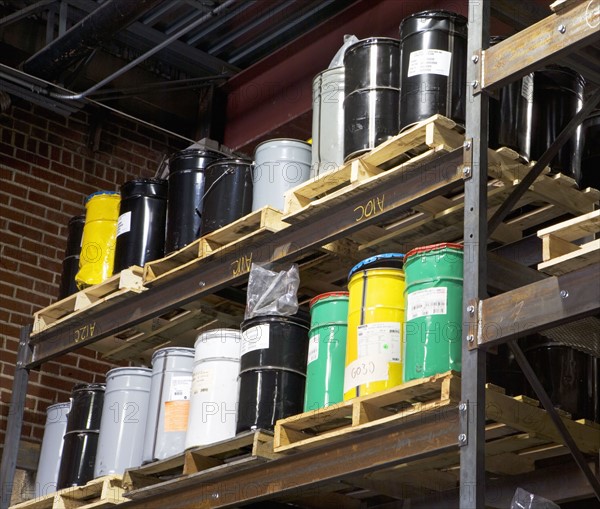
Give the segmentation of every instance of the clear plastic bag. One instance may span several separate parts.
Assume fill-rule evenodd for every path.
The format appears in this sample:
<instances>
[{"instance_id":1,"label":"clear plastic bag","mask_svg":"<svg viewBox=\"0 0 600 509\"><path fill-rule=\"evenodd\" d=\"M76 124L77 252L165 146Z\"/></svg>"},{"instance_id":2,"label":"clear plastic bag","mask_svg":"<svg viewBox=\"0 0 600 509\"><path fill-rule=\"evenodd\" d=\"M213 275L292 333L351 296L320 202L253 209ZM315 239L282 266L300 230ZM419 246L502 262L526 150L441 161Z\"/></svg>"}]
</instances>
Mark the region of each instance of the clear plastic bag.
<instances>
[{"instance_id":1,"label":"clear plastic bag","mask_svg":"<svg viewBox=\"0 0 600 509\"><path fill-rule=\"evenodd\" d=\"M554 503L542 497L533 494L521 488L517 488L510 505L510 509L560 509L560 507Z\"/></svg>"},{"instance_id":2,"label":"clear plastic bag","mask_svg":"<svg viewBox=\"0 0 600 509\"><path fill-rule=\"evenodd\" d=\"M337 52L328 67L330 69L342 66L345 52L348 47L360 40L354 35L344 35L344 40L343 44Z\"/></svg>"},{"instance_id":3,"label":"clear plastic bag","mask_svg":"<svg viewBox=\"0 0 600 509\"><path fill-rule=\"evenodd\" d=\"M269 266L252 263L250 270L247 291L247 302L245 314L245 318L249 319L256 316L269 315L290 316L295 314L298 310L297 293L300 281L298 265L293 264L286 270L277 271L270 270Z\"/></svg>"}]
</instances>

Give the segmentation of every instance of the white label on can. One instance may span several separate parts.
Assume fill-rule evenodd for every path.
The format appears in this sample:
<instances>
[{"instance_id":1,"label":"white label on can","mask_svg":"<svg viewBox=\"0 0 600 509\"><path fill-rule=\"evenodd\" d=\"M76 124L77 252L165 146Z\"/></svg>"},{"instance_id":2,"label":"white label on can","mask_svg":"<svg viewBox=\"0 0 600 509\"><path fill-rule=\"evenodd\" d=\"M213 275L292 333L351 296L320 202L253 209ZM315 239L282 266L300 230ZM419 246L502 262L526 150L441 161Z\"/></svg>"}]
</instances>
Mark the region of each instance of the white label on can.
<instances>
[{"instance_id":1,"label":"white label on can","mask_svg":"<svg viewBox=\"0 0 600 509\"><path fill-rule=\"evenodd\" d=\"M195 371L192 376L192 387L191 391L193 395L208 393L212 387L214 383L215 373L213 369L206 368Z\"/></svg>"},{"instance_id":2,"label":"white label on can","mask_svg":"<svg viewBox=\"0 0 600 509\"><path fill-rule=\"evenodd\" d=\"M307 364L309 364L317 360L318 360L319 352L320 338L320 334L316 334L310 338L309 345L307 361Z\"/></svg>"},{"instance_id":3,"label":"white label on can","mask_svg":"<svg viewBox=\"0 0 600 509\"><path fill-rule=\"evenodd\" d=\"M242 333L241 356L252 351L262 349L268 349L270 342L270 329L269 324L261 324L249 328Z\"/></svg>"},{"instance_id":4,"label":"white label on can","mask_svg":"<svg viewBox=\"0 0 600 509\"><path fill-rule=\"evenodd\" d=\"M533 79L533 75L529 74L522 77L521 94L524 99L525 98L528 103L533 103L534 85Z\"/></svg>"},{"instance_id":5,"label":"white label on can","mask_svg":"<svg viewBox=\"0 0 600 509\"><path fill-rule=\"evenodd\" d=\"M409 60L408 77L425 74L433 74L449 76L451 63L452 53L447 51L435 49L424 49L411 52Z\"/></svg>"},{"instance_id":6,"label":"white label on can","mask_svg":"<svg viewBox=\"0 0 600 509\"><path fill-rule=\"evenodd\" d=\"M359 358L347 365L345 369L344 384L344 392L347 392L353 388L361 385L378 381L387 381L389 378L389 359L387 355L371 355Z\"/></svg>"},{"instance_id":7,"label":"white label on can","mask_svg":"<svg viewBox=\"0 0 600 509\"><path fill-rule=\"evenodd\" d=\"M187 375L185 376L173 376L171 379L168 395L167 401L189 400L191 391L192 381L192 375Z\"/></svg>"},{"instance_id":8,"label":"white label on can","mask_svg":"<svg viewBox=\"0 0 600 509\"><path fill-rule=\"evenodd\" d=\"M374 356L379 356L387 359L387 362L400 362L401 348L401 324L398 322L377 322L358 326L358 359L361 359Z\"/></svg>"},{"instance_id":9,"label":"white label on can","mask_svg":"<svg viewBox=\"0 0 600 509\"><path fill-rule=\"evenodd\" d=\"M447 314L447 287L439 287L420 290L407 294L407 321L424 316L439 315L443 315Z\"/></svg>"},{"instance_id":10,"label":"white label on can","mask_svg":"<svg viewBox=\"0 0 600 509\"><path fill-rule=\"evenodd\" d=\"M131 210L119 216L117 226L117 237L122 234L129 232L131 228Z\"/></svg>"}]
</instances>

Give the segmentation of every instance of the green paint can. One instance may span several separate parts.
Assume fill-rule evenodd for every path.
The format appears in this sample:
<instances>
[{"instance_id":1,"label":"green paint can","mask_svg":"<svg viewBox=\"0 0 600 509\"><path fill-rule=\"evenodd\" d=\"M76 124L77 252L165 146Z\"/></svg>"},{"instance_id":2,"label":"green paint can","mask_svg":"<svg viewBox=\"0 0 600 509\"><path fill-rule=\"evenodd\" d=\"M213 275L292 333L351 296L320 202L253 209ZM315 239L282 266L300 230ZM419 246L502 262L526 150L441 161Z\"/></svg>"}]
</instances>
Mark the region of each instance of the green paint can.
<instances>
[{"instance_id":1,"label":"green paint can","mask_svg":"<svg viewBox=\"0 0 600 509\"><path fill-rule=\"evenodd\" d=\"M463 248L461 244L443 243L413 249L406 255L404 265L406 284L405 356L404 373L404 382L452 370L461 371L462 305L463 275Z\"/></svg>"},{"instance_id":2,"label":"green paint can","mask_svg":"<svg viewBox=\"0 0 600 509\"><path fill-rule=\"evenodd\" d=\"M309 334L309 347L307 367L304 411L314 410L332 405L341 402L343 398L348 310L348 292L331 292L318 295L310 301L311 324Z\"/></svg>"}]
</instances>

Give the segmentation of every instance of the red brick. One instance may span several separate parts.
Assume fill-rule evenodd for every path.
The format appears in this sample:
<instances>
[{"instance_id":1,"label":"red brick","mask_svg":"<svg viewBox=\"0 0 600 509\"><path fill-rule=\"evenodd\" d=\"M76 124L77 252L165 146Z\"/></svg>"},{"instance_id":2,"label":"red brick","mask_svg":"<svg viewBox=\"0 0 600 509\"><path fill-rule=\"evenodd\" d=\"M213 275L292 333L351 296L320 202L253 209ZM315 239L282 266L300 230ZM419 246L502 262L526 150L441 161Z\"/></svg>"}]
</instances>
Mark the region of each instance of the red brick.
<instances>
[{"instance_id":1,"label":"red brick","mask_svg":"<svg viewBox=\"0 0 600 509\"><path fill-rule=\"evenodd\" d=\"M20 331L20 327L15 324L0 324L0 330L3 335L14 338L19 338Z\"/></svg>"},{"instance_id":2,"label":"red brick","mask_svg":"<svg viewBox=\"0 0 600 509\"><path fill-rule=\"evenodd\" d=\"M61 203L58 199L52 197L30 189L29 194L29 199L35 203L36 203L58 210L60 209Z\"/></svg>"},{"instance_id":3,"label":"red brick","mask_svg":"<svg viewBox=\"0 0 600 509\"><path fill-rule=\"evenodd\" d=\"M74 203L78 203L82 200L83 196L79 193L72 190L66 187L61 187L54 185L50 185L50 194L56 196Z\"/></svg>"},{"instance_id":4,"label":"red brick","mask_svg":"<svg viewBox=\"0 0 600 509\"><path fill-rule=\"evenodd\" d=\"M39 267L35 267L28 265L23 267L27 272L27 277L42 280L40 281L51 282L53 279L54 273L50 271L43 269Z\"/></svg>"},{"instance_id":5,"label":"red brick","mask_svg":"<svg viewBox=\"0 0 600 509\"><path fill-rule=\"evenodd\" d=\"M93 383L93 373L79 369L68 366L63 365L61 368L61 377L66 378L72 379L77 382Z\"/></svg>"},{"instance_id":6,"label":"red brick","mask_svg":"<svg viewBox=\"0 0 600 509\"><path fill-rule=\"evenodd\" d=\"M42 180L47 183L55 184L60 186L64 185L66 178L62 173L52 171L46 168L43 169L37 168L32 170L32 175Z\"/></svg>"},{"instance_id":7,"label":"red brick","mask_svg":"<svg viewBox=\"0 0 600 509\"><path fill-rule=\"evenodd\" d=\"M33 311L33 307L32 310L26 313L12 312L11 311L10 322L20 327L31 324Z\"/></svg>"},{"instance_id":8,"label":"red brick","mask_svg":"<svg viewBox=\"0 0 600 509\"><path fill-rule=\"evenodd\" d=\"M32 308L31 304L17 300L14 298L9 298L7 297L3 299L3 307L11 311L11 315L14 312L19 313L32 315Z\"/></svg>"},{"instance_id":9,"label":"red brick","mask_svg":"<svg viewBox=\"0 0 600 509\"><path fill-rule=\"evenodd\" d=\"M41 179L35 177L30 174L21 173L17 173L14 178L14 181L18 184L31 188L33 188L41 192L47 193L49 189L48 183Z\"/></svg>"},{"instance_id":10,"label":"red brick","mask_svg":"<svg viewBox=\"0 0 600 509\"><path fill-rule=\"evenodd\" d=\"M21 248L26 251L33 252L46 257L54 259L57 258L58 251L54 248L50 246L43 242L34 241L29 239L21 239ZM63 249L64 252L64 246Z\"/></svg>"},{"instance_id":11,"label":"red brick","mask_svg":"<svg viewBox=\"0 0 600 509\"><path fill-rule=\"evenodd\" d=\"M15 151L15 150L14 146L6 143L0 143L0 154L3 154L4 156L8 156L12 157L14 155Z\"/></svg>"},{"instance_id":12,"label":"red brick","mask_svg":"<svg viewBox=\"0 0 600 509\"><path fill-rule=\"evenodd\" d=\"M38 217L43 217L45 212L45 208L30 201L16 196L11 196L10 206L14 213L20 213L22 217L26 214L32 215Z\"/></svg>"},{"instance_id":13,"label":"red brick","mask_svg":"<svg viewBox=\"0 0 600 509\"><path fill-rule=\"evenodd\" d=\"M3 251L5 256L11 259L16 261L30 264L36 266L39 262L38 257L30 252L24 251L20 249L7 245L5 245Z\"/></svg>"},{"instance_id":14,"label":"red brick","mask_svg":"<svg viewBox=\"0 0 600 509\"><path fill-rule=\"evenodd\" d=\"M26 300L32 303L32 304L41 308L47 307L51 302L50 296L44 296L27 291L17 288L15 298L21 300Z\"/></svg>"},{"instance_id":15,"label":"red brick","mask_svg":"<svg viewBox=\"0 0 600 509\"><path fill-rule=\"evenodd\" d=\"M34 284L33 289L37 292L53 296L55 296L58 289L57 285L47 283L39 281L35 281Z\"/></svg>"},{"instance_id":16,"label":"red brick","mask_svg":"<svg viewBox=\"0 0 600 509\"><path fill-rule=\"evenodd\" d=\"M14 290L15 290L14 286L8 284L4 282L0 282L0 295L11 297L14 296Z\"/></svg>"},{"instance_id":17,"label":"red brick","mask_svg":"<svg viewBox=\"0 0 600 509\"><path fill-rule=\"evenodd\" d=\"M17 149L15 156L18 159L38 166L47 167L49 166L50 162L47 158L44 158L36 154L25 151L26 150Z\"/></svg>"},{"instance_id":18,"label":"red brick","mask_svg":"<svg viewBox=\"0 0 600 509\"><path fill-rule=\"evenodd\" d=\"M45 386L61 390L67 392L71 392L72 388L75 383L71 380L66 380L57 375L55 375L40 373L40 382Z\"/></svg>"},{"instance_id":19,"label":"red brick","mask_svg":"<svg viewBox=\"0 0 600 509\"><path fill-rule=\"evenodd\" d=\"M2 192L8 194L12 196L17 196L23 198L27 197L27 188L19 185L16 185L10 182L2 181Z\"/></svg>"},{"instance_id":20,"label":"red brick","mask_svg":"<svg viewBox=\"0 0 600 509\"><path fill-rule=\"evenodd\" d=\"M28 394L34 397L40 398L47 401L53 401L56 395L56 390L48 387L37 384L28 384Z\"/></svg>"},{"instance_id":21,"label":"red brick","mask_svg":"<svg viewBox=\"0 0 600 509\"><path fill-rule=\"evenodd\" d=\"M13 126L13 130L17 133L23 133L18 137L15 135L14 141L15 139L15 145L20 147L24 147L24 139L25 139L24 135L31 133L31 124L15 119ZM23 141L22 144L18 144L22 137Z\"/></svg>"},{"instance_id":22,"label":"red brick","mask_svg":"<svg viewBox=\"0 0 600 509\"><path fill-rule=\"evenodd\" d=\"M41 241L43 236L42 232L26 226L22 224L18 224L12 222L8 224L8 230L14 233L33 240L37 241Z\"/></svg>"},{"instance_id":23,"label":"red brick","mask_svg":"<svg viewBox=\"0 0 600 509\"><path fill-rule=\"evenodd\" d=\"M89 371L93 373L104 374L116 365L100 362L83 357L80 357L78 361L78 367L85 370Z\"/></svg>"}]
</instances>

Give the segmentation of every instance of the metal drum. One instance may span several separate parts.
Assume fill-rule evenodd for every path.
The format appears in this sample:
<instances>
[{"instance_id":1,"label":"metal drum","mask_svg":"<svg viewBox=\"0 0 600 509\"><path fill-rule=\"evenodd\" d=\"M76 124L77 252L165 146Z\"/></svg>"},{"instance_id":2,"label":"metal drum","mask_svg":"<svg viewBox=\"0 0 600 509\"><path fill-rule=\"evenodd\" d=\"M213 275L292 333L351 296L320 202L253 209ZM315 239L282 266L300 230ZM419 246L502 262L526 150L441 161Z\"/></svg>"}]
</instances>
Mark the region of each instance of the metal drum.
<instances>
[{"instance_id":1,"label":"metal drum","mask_svg":"<svg viewBox=\"0 0 600 509\"><path fill-rule=\"evenodd\" d=\"M312 86L313 102L312 135L312 168L315 176L334 170L344 162L344 90L345 68L341 66L323 71L315 76Z\"/></svg>"},{"instance_id":2,"label":"metal drum","mask_svg":"<svg viewBox=\"0 0 600 509\"><path fill-rule=\"evenodd\" d=\"M349 276L349 303L347 339L344 384L344 400L376 392L393 387L402 383L403 362L402 355L403 337L405 276L402 270L404 255L397 253L388 253L371 257L361 262L351 269Z\"/></svg>"},{"instance_id":3,"label":"metal drum","mask_svg":"<svg viewBox=\"0 0 600 509\"><path fill-rule=\"evenodd\" d=\"M541 383L555 406L571 414L574 420L583 418L600 422L600 401L598 365L598 359L560 343L554 342L542 336L537 336L532 338L528 338L523 348L526 357ZM536 397L533 390L529 387L529 396Z\"/></svg>"},{"instance_id":4,"label":"metal drum","mask_svg":"<svg viewBox=\"0 0 600 509\"><path fill-rule=\"evenodd\" d=\"M72 402L68 417L57 484L59 490L67 487L84 485L90 480L94 478L94 470L103 405L105 384L78 384L73 388L71 396Z\"/></svg>"},{"instance_id":5,"label":"metal drum","mask_svg":"<svg viewBox=\"0 0 600 509\"><path fill-rule=\"evenodd\" d=\"M167 181L159 179L137 179L125 183L121 188L121 195L120 210L118 222L114 269L115 274L134 265L142 267L146 263L163 257L167 206Z\"/></svg>"},{"instance_id":6,"label":"metal drum","mask_svg":"<svg viewBox=\"0 0 600 509\"><path fill-rule=\"evenodd\" d=\"M318 295L310 301L311 323L309 334L309 346L308 351L304 411L313 410L341 402L343 398L347 327L348 317L348 292L331 292Z\"/></svg>"},{"instance_id":7,"label":"metal drum","mask_svg":"<svg viewBox=\"0 0 600 509\"><path fill-rule=\"evenodd\" d=\"M204 172L208 165L224 156L220 153L215 151L198 149L188 149L176 153L169 159L168 193L168 205L165 247L166 254L176 251L199 238L201 225L202 199L204 193L205 179Z\"/></svg>"},{"instance_id":8,"label":"metal drum","mask_svg":"<svg viewBox=\"0 0 600 509\"><path fill-rule=\"evenodd\" d=\"M238 412L236 433L257 429L273 430L276 420L303 412L303 406L306 375L306 364L308 348L308 322L293 316L281 316L267 315L252 318L244 321L241 326L242 338Z\"/></svg>"},{"instance_id":9,"label":"metal drum","mask_svg":"<svg viewBox=\"0 0 600 509\"><path fill-rule=\"evenodd\" d=\"M123 474L125 469L141 466L143 450L151 382L152 370L145 368L116 368L109 371L106 376L106 387L94 473L95 477L113 474Z\"/></svg>"},{"instance_id":10,"label":"metal drum","mask_svg":"<svg viewBox=\"0 0 600 509\"><path fill-rule=\"evenodd\" d=\"M67 419L71 403L67 402L52 405L47 408L47 416L37 469L35 485L35 498L44 496L57 490L57 482L63 447L63 438L66 431Z\"/></svg>"},{"instance_id":11,"label":"metal drum","mask_svg":"<svg viewBox=\"0 0 600 509\"><path fill-rule=\"evenodd\" d=\"M398 133L398 110L400 91L400 56L399 47L400 43L397 39L378 37L359 41L347 48L344 56L345 78L344 113L344 160L346 161L372 149Z\"/></svg>"},{"instance_id":12,"label":"metal drum","mask_svg":"<svg viewBox=\"0 0 600 509\"><path fill-rule=\"evenodd\" d=\"M467 45L467 19L459 14L442 10L432 10L416 13L404 19L400 25L401 52L400 117L399 125L401 130L412 124L426 119L436 114L441 114L460 124L465 124Z\"/></svg>"},{"instance_id":13,"label":"metal drum","mask_svg":"<svg viewBox=\"0 0 600 509\"><path fill-rule=\"evenodd\" d=\"M582 135L583 139L581 161L581 177L579 183L580 188L593 187L591 188L600 189L600 109L591 115L583 122L582 129Z\"/></svg>"},{"instance_id":14,"label":"metal drum","mask_svg":"<svg viewBox=\"0 0 600 509\"><path fill-rule=\"evenodd\" d=\"M143 462L148 462L184 452L188 419L194 355L194 348L171 347L158 350L152 355L152 378L143 452Z\"/></svg>"},{"instance_id":15,"label":"metal drum","mask_svg":"<svg viewBox=\"0 0 600 509\"><path fill-rule=\"evenodd\" d=\"M520 108L525 107L521 93L522 87L522 83L520 79L512 82L504 86L497 91L497 95L491 95L489 99L489 147L495 149L502 147L508 147L522 155L519 145L518 124ZM490 46L493 46L506 38L498 35L490 38Z\"/></svg>"},{"instance_id":16,"label":"metal drum","mask_svg":"<svg viewBox=\"0 0 600 509\"><path fill-rule=\"evenodd\" d=\"M116 192L100 191L90 195L86 200L86 216L83 232L80 259L80 267L76 277L77 286L81 289L104 281L113 274L114 257L119 211L120 195Z\"/></svg>"},{"instance_id":17,"label":"metal drum","mask_svg":"<svg viewBox=\"0 0 600 509\"><path fill-rule=\"evenodd\" d=\"M234 437L236 433L236 419L239 393L238 380L240 365L241 334L239 330L231 329L216 329L199 335L195 344L195 353L188 425L185 443L185 449L208 444Z\"/></svg>"},{"instance_id":18,"label":"metal drum","mask_svg":"<svg viewBox=\"0 0 600 509\"><path fill-rule=\"evenodd\" d=\"M406 255L404 268L406 276L406 313L404 381L425 377L451 370L461 371L462 303L463 277L463 247L459 244L443 243L413 249Z\"/></svg>"},{"instance_id":19,"label":"metal drum","mask_svg":"<svg viewBox=\"0 0 600 509\"><path fill-rule=\"evenodd\" d=\"M534 161L539 159L563 129L582 107L584 93L585 81L580 74L568 68L557 66L549 66L541 70L522 77L522 91L527 107L521 109L519 121L519 144L527 159ZM556 156L550 163L550 167L553 172L560 172L579 181L580 177L582 138L580 125L573 136L565 143Z\"/></svg>"},{"instance_id":20,"label":"metal drum","mask_svg":"<svg viewBox=\"0 0 600 509\"><path fill-rule=\"evenodd\" d=\"M59 301L77 292L78 290L75 279L77 273L79 269L79 264L85 216L83 215L73 217L69 220L68 227L67 245L62 265L61 279L58 296Z\"/></svg>"},{"instance_id":21,"label":"metal drum","mask_svg":"<svg viewBox=\"0 0 600 509\"><path fill-rule=\"evenodd\" d=\"M254 156L255 164L253 172L253 187L252 210L255 211L269 205L279 210L284 210L284 193L304 182L310 178L312 151L310 144L299 140L291 139L274 139L263 142L256 147Z\"/></svg>"},{"instance_id":22,"label":"metal drum","mask_svg":"<svg viewBox=\"0 0 600 509\"><path fill-rule=\"evenodd\" d=\"M205 169L205 190L202 204L201 221L201 235L205 235L226 225L252 212L252 162L248 160L231 158L216 160Z\"/></svg>"}]
</instances>

